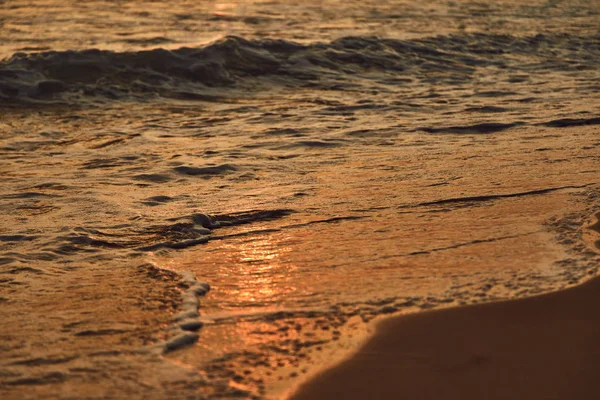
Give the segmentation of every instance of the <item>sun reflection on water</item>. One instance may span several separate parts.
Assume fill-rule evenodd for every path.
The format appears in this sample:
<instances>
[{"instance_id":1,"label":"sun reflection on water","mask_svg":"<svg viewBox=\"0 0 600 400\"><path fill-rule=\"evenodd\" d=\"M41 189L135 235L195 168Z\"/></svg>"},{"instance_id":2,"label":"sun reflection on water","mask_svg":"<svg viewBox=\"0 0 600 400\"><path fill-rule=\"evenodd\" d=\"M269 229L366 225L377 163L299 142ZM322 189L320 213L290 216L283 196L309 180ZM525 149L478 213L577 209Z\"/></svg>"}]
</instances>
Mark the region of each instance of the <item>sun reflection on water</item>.
<instances>
[{"instance_id":1,"label":"sun reflection on water","mask_svg":"<svg viewBox=\"0 0 600 400\"><path fill-rule=\"evenodd\" d=\"M297 291L297 286L293 283L292 274L297 268L285 256L292 250L290 246L286 246L268 236L264 236L237 244L231 249L234 253L234 262L230 266L228 273L230 277L235 277L236 286L229 291L229 295L239 303L244 303L249 306L258 306L267 304L282 298L284 294L288 294Z\"/></svg>"}]
</instances>

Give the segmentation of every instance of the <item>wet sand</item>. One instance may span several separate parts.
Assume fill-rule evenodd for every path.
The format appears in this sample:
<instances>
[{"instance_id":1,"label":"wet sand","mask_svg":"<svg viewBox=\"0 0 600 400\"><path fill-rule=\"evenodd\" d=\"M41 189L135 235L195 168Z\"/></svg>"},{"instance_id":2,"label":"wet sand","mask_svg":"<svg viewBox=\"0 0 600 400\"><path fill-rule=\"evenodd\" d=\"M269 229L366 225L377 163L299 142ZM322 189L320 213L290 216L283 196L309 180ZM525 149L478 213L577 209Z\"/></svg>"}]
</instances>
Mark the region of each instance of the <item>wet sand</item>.
<instances>
[{"instance_id":1,"label":"wet sand","mask_svg":"<svg viewBox=\"0 0 600 400\"><path fill-rule=\"evenodd\" d=\"M600 314L596 306L600 303L600 279L595 278L579 286L562 291L529 298L435 311L391 319L381 322L374 336L352 357L301 386L292 399L330 399L334 398L355 399L375 398L436 399L600 399L600 388L597 383L600 375Z\"/></svg>"}]
</instances>

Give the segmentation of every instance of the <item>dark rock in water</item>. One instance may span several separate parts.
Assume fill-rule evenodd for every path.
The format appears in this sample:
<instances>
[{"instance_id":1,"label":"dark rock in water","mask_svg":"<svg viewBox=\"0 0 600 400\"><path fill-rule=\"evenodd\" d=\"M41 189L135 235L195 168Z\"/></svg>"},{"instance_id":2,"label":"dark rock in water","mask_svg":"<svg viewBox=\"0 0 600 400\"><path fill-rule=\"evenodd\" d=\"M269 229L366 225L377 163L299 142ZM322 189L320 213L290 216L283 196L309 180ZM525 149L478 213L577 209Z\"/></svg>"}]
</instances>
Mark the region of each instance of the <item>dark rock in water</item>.
<instances>
[{"instance_id":1,"label":"dark rock in water","mask_svg":"<svg viewBox=\"0 0 600 400\"><path fill-rule=\"evenodd\" d=\"M208 229L212 229L220 227L220 225L218 221L217 221L212 217L205 214L197 213L199 214L193 214L192 217L194 223Z\"/></svg>"},{"instance_id":2,"label":"dark rock in water","mask_svg":"<svg viewBox=\"0 0 600 400\"><path fill-rule=\"evenodd\" d=\"M253 211L236 213L227 215L220 215L212 216L200 213L194 214L191 216L194 224L199 225L207 229L213 229L221 227L241 225L259 221L266 221L281 218L288 215L293 212L293 210L285 209L275 209L273 210L257 210Z\"/></svg>"},{"instance_id":3,"label":"dark rock in water","mask_svg":"<svg viewBox=\"0 0 600 400\"><path fill-rule=\"evenodd\" d=\"M37 87L39 93L43 95L50 95L55 93L59 93L67 90L67 86L64 82L57 80L47 80L38 82Z\"/></svg>"}]
</instances>

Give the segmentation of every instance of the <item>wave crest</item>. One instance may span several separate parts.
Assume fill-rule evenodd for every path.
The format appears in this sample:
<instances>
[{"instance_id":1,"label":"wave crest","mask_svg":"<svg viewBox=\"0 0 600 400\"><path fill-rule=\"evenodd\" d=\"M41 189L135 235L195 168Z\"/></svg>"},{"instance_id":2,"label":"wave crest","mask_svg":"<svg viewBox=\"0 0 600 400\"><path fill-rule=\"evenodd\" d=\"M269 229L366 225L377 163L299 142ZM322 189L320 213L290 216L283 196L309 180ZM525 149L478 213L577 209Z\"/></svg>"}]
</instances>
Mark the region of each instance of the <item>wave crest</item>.
<instances>
[{"instance_id":1,"label":"wave crest","mask_svg":"<svg viewBox=\"0 0 600 400\"><path fill-rule=\"evenodd\" d=\"M250 41L239 37L226 37L205 47L170 50L160 49L132 52L115 52L95 49L82 51L45 52L32 54L18 53L0 63L0 100L17 100L80 99L84 97L100 97L109 99L157 97L210 99L225 94L229 88L259 88L257 77L270 77L269 85L281 84L295 86L309 83L313 86L328 88L345 77L373 74L406 74L408 78L429 81L434 78L442 83L468 80L476 68L493 65L501 67L513 62L511 55L528 57L532 65L536 64L548 69L583 69L596 68L600 53L600 36L582 37L567 35L540 35L519 38L506 35L470 34L466 35L443 36L407 41L369 37L345 37L331 42L306 45L283 40L267 39Z\"/></svg>"}]
</instances>

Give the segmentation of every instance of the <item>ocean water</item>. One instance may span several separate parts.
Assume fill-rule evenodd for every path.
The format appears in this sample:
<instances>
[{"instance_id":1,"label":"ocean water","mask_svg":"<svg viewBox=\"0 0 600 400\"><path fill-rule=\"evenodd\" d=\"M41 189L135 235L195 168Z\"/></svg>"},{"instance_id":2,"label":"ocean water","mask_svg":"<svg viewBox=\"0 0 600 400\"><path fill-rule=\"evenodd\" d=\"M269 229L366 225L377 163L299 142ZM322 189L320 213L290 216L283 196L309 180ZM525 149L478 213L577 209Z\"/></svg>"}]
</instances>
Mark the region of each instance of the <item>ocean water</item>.
<instances>
[{"instance_id":1,"label":"ocean water","mask_svg":"<svg viewBox=\"0 0 600 400\"><path fill-rule=\"evenodd\" d=\"M0 394L5 398L275 398L283 396L305 378L354 350L383 316L531 295L576 284L597 274L600 246L595 221L600 195L600 1L379 1L87 1L12 1L0 2L0 173L0 307L4 325L0 330ZM179 327L182 321L203 325L197 335ZM198 290L190 275L212 287Z\"/></svg>"}]
</instances>

